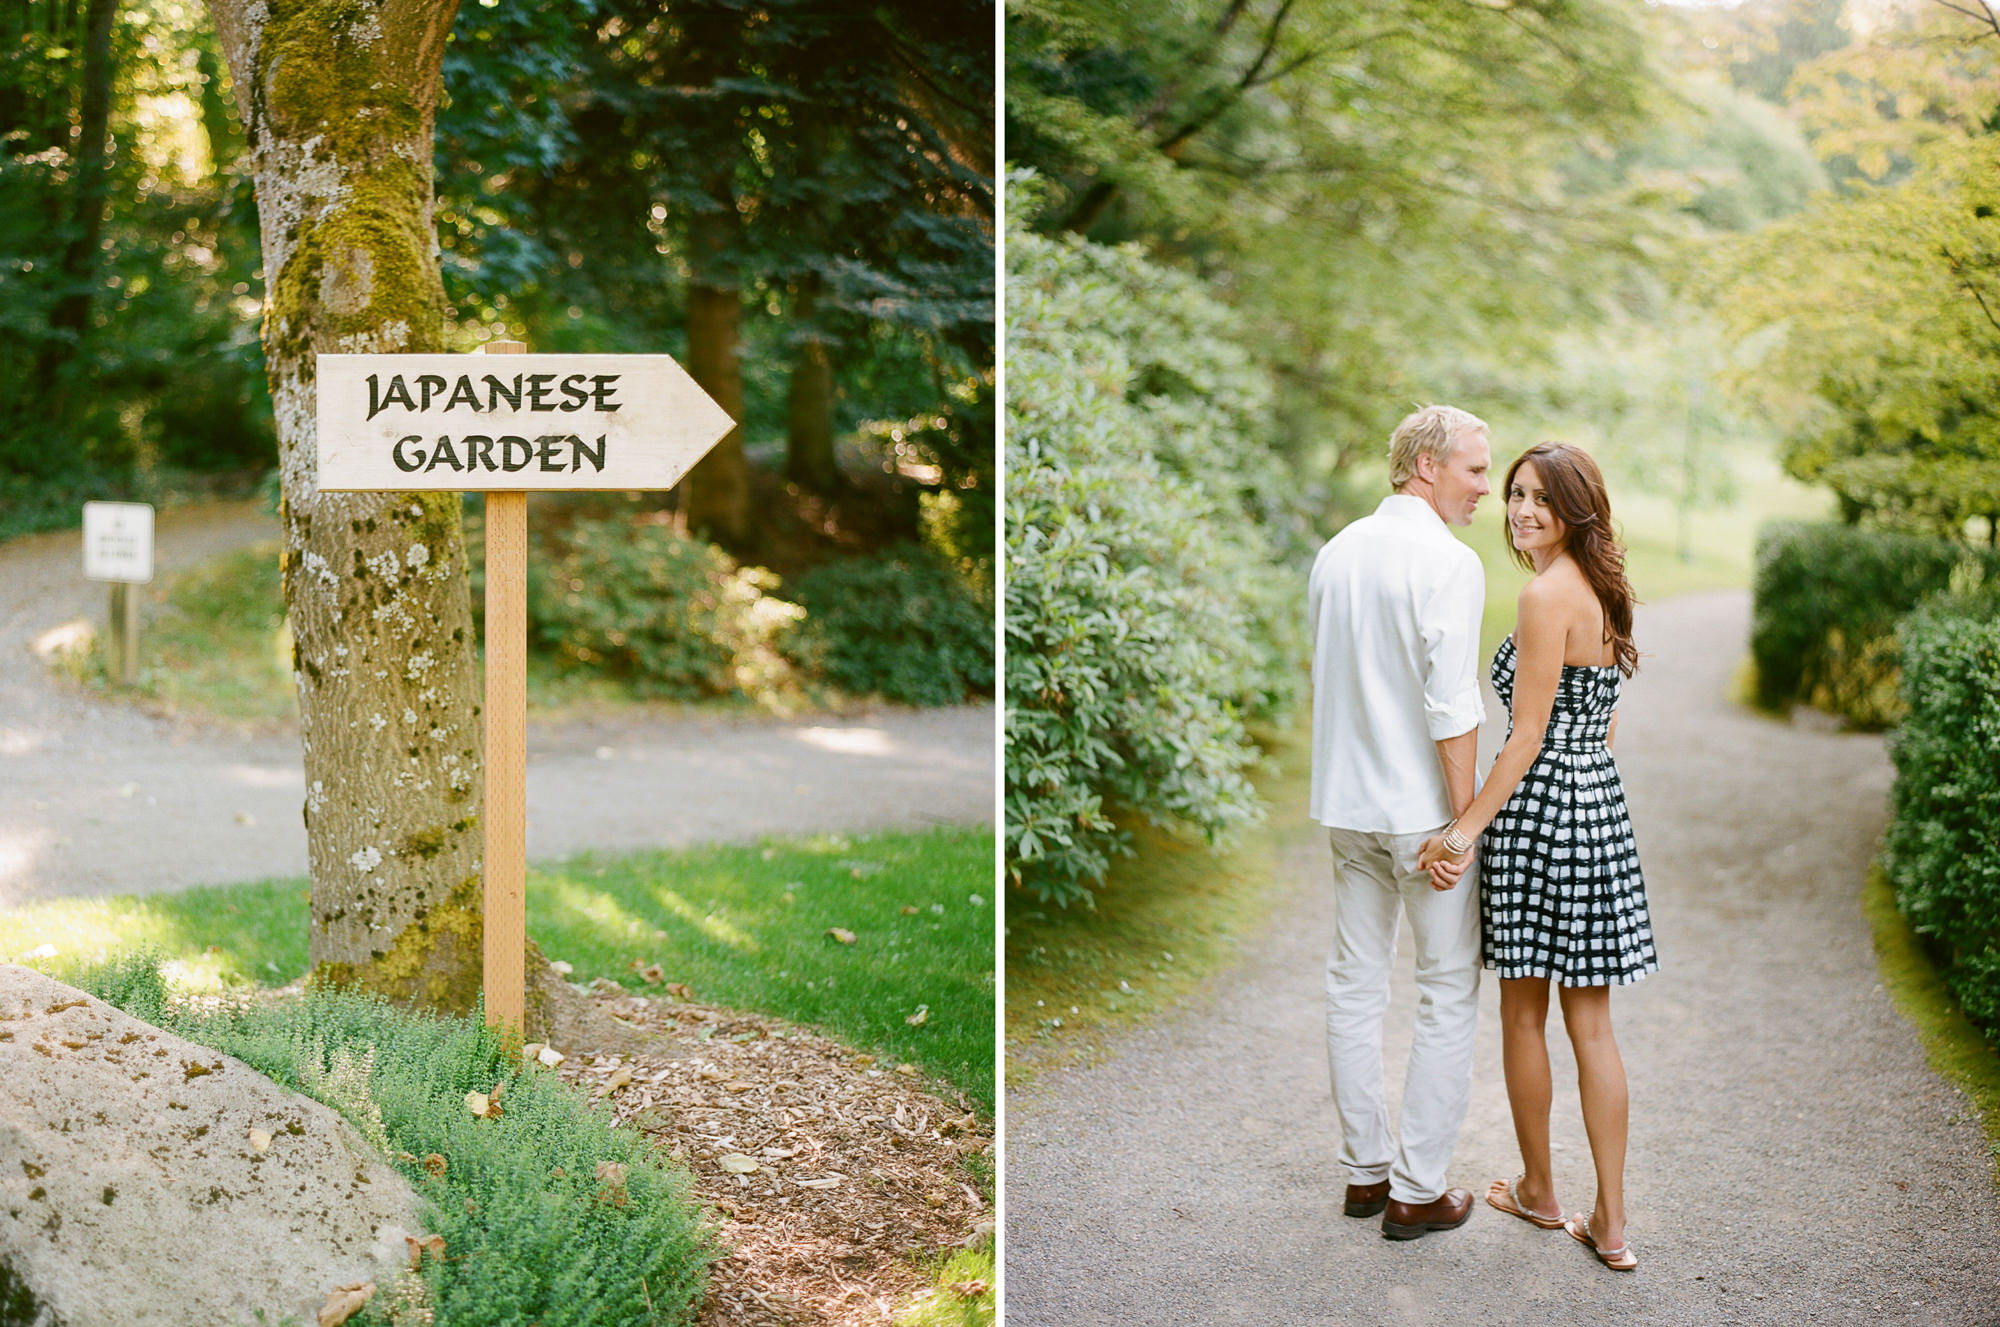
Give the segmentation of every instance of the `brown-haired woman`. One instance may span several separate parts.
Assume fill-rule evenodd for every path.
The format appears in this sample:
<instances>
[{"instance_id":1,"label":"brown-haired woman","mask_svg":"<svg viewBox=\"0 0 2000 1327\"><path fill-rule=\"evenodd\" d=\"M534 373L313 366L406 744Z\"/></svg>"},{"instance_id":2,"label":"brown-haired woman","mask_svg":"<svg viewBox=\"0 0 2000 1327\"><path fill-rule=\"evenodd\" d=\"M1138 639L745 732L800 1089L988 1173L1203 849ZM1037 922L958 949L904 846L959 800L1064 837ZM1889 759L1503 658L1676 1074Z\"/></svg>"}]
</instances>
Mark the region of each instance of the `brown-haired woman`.
<instances>
[{"instance_id":1,"label":"brown-haired woman","mask_svg":"<svg viewBox=\"0 0 2000 1327\"><path fill-rule=\"evenodd\" d=\"M1545 441L1528 450L1509 467L1504 486L1511 554L1535 575L1520 594L1516 631L1495 653L1491 681L1512 715L1509 736L1484 785L1462 816L1424 846L1421 864L1461 861L1479 842L1484 962L1500 977L1505 1077L1524 1169L1515 1181L1494 1181L1486 1198L1491 1205L1546 1229L1564 1228L1614 1270L1637 1266L1624 1238L1623 1174L1628 1120L1627 1082L1610 1022L1609 987L1633 982L1658 969L1640 865L1622 786L1610 753L1621 681L1635 670L1633 603L1601 473L1586 452L1567 444ZM1598 1183L1593 1209L1564 1219L1555 1191L1548 1143L1552 1089L1545 1028L1551 979L1557 984L1566 1028L1576 1054L1583 1113Z\"/></svg>"}]
</instances>

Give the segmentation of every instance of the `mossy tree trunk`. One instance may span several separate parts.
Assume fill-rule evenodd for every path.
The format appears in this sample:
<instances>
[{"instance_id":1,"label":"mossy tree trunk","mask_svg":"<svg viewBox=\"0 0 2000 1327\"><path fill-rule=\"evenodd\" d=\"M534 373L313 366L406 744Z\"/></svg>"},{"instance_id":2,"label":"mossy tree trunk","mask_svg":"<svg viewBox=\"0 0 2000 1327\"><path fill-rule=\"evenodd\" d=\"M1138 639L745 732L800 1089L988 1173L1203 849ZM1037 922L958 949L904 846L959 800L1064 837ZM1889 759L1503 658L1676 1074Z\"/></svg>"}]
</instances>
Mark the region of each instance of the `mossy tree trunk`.
<instances>
[{"instance_id":1,"label":"mossy tree trunk","mask_svg":"<svg viewBox=\"0 0 2000 1327\"><path fill-rule=\"evenodd\" d=\"M263 339L280 444L285 594L297 643L294 657L307 790L304 809L312 874L310 956L315 975L441 1008L466 1009L479 991L482 721L458 494L328 494L317 489L315 352L439 352L443 296L433 224L432 134L441 60L457 0L208 0L233 77L259 206L267 297Z\"/></svg>"}]
</instances>

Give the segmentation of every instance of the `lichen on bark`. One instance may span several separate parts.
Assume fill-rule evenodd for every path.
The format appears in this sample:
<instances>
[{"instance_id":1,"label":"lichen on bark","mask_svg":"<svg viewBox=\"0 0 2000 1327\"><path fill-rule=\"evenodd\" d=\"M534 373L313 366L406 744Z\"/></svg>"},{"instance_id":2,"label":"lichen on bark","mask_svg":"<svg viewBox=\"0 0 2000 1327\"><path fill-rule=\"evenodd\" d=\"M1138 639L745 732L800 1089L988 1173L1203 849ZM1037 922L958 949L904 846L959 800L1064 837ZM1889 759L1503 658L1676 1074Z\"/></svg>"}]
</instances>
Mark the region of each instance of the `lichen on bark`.
<instances>
[{"instance_id":1,"label":"lichen on bark","mask_svg":"<svg viewBox=\"0 0 2000 1327\"><path fill-rule=\"evenodd\" d=\"M336 494L317 489L315 354L440 351L444 299L433 222L432 125L443 50L456 0L209 0L238 90L258 199L267 297L263 338L280 443L285 592L294 632L312 888L310 958L319 977L446 1009L468 1009L479 991L482 725L459 494Z\"/></svg>"}]
</instances>

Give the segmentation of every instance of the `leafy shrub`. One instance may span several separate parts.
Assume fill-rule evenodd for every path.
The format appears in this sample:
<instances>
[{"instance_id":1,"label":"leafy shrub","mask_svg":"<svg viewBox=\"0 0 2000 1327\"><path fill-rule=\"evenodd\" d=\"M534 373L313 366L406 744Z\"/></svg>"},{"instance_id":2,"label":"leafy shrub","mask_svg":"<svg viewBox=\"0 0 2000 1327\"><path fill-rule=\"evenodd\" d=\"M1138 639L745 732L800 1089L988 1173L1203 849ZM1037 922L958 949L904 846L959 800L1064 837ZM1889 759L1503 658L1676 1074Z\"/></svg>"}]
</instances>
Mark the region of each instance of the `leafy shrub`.
<instances>
[{"instance_id":1,"label":"leafy shrub","mask_svg":"<svg viewBox=\"0 0 2000 1327\"><path fill-rule=\"evenodd\" d=\"M1797 699L1842 715L1859 726L1883 728L1899 718L1897 622L1927 596L1947 590L1955 569L1967 564L2000 578L2000 554L1945 540L1832 524L1777 523L1760 532L1756 555L1751 649L1757 667L1759 702L1775 707Z\"/></svg>"},{"instance_id":2,"label":"leafy shrub","mask_svg":"<svg viewBox=\"0 0 2000 1327\"><path fill-rule=\"evenodd\" d=\"M1119 809L1216 837L1262 813L1246 772L1260 757L1245 721L1284 713L1302 687L1301 576L1285 564L1305 552L1282 466L1262 442L1272 385L1245 347L1233 315L1192 278L1153 264L1137 252L1033 235L1022 224L1010 229L1006 526L1007 749L1006 842L1010 877L1059 905L1085 900L1127 838L1112 816Z\"/></svg>"},{"instance_id":3,"label":"leafy shrub","mask_svg":"<svg viewBox=\"0 0 2000 1327\"><path fill-rule=\"evenodd\" d=\"M791 631L786 652L844 690L916 705L943 705L963 702L969 694L992 695L994 683L993 614L950 565L921 545L907 544L873 554L840 560L808 571L795 579L790 589L807 616Z\"/></svg>"},{"instance_id":4,"label":"leafy shrub","mask_svg":"<svg viewBox=\"0 0 2000 1327\"><path fill-rule=\"evenodd\" d=\"M338 1109L366 1135L386 1135L391 1163L409 1178L423 1202L427 1230L446 1238L447 1260L425 1260L425 1298L439 1327L691 1322L701 1299L706 1264L715 1256L683 1172L659 1161L635 1130L619 1130L555 1075L522 1061L514 1046L473 1017L438 1018L401 1011L374 997L320 990L287 1004L205 1009L163 1007L157 960L127 958L77 982L115 1005L188 1039L238 1057L269 1077ZM504 1115L483 1119L472 1117L463 1099L469 1091L487 1092L503 1081ZM596 1169L604 1161L626 1167L623 1187L608 1200ZM390 1293L381 1293L356 1323L387 1323ZM445 1159L442 1174L432 1174L419 1160L434 1153Z\"/></svg>"},{"instance_id":5,"label":"leafy shrub","mask_svg":"<svg viewBox=\"0 0 2000 1327\"><path fill-rule=\"evenodd\" d=\"M1900 631L1906 716L1890 747L1898 775L1892 793L1893 817L1885 840L1884 861L1900 910L1939 953L1942 975L1970 1017L1991 1037L2000 1036L2000 842L1994 835L2000 820L2000 593L1942 596L1912 613Z\"/></svg>"},{"instance_id":6,"label":"leafy shrub","mask_svg":"<svg viewBox=\"0 0 2000 1327\"><path fill-rule=\"evenodd\" d=\"M796 607L770 596L778 579L764 569L740 567L716 546L685 536L665 524L589 518L573 525L554 541L550 557L530 579L528 613L531 642L564 665L595 668L628 681L641 694L686 698L728 695L753 679L760 664L775 658L773 641L779 629L798 615Z\"/></svg>"}]
</instances>

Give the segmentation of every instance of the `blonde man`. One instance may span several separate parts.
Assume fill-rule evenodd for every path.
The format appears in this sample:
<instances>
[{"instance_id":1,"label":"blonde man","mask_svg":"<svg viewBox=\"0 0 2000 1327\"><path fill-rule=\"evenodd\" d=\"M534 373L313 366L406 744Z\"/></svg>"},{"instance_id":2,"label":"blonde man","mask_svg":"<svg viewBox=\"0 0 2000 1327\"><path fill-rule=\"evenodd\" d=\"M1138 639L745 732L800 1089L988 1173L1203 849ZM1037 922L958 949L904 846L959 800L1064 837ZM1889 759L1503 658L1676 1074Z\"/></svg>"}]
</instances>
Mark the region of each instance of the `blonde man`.
<instances>
[{"instance_id":1,"label":"blonde man","mask_svg":"<svg viewBox=\"0 0 2000 1327\"><path fill-rule=\"evenodd\" d=\"M1344 1210L1350 1217L1383 1214L1383 1235L1404 1240L1463 1224L1473 1210L1470 1192L1445 1187L1445 1174L1469 1100L1480 960L1477 879L1418 867L1419 849L1472 801L1478 724L1485 718L1477 678L1477 648L1485 585L1480 559L1447 528L1467 525L1489 487L1490 447L1485 423L1464 410L1432 404L1405 417L1390 437L1391 493L1374 513L1343 528L1317 555L1309 581L1309 621L1314 642L1312 815L1329 830L1334 868L1335 932L1327 964L1326 1013L1331 1080L1348 1180ZM1398 1132L1392 1132L1384 1096L1382 1030L1399 921L1407 914L1415 944L1419 1003Z\"/></svg>"}]
</instances>

